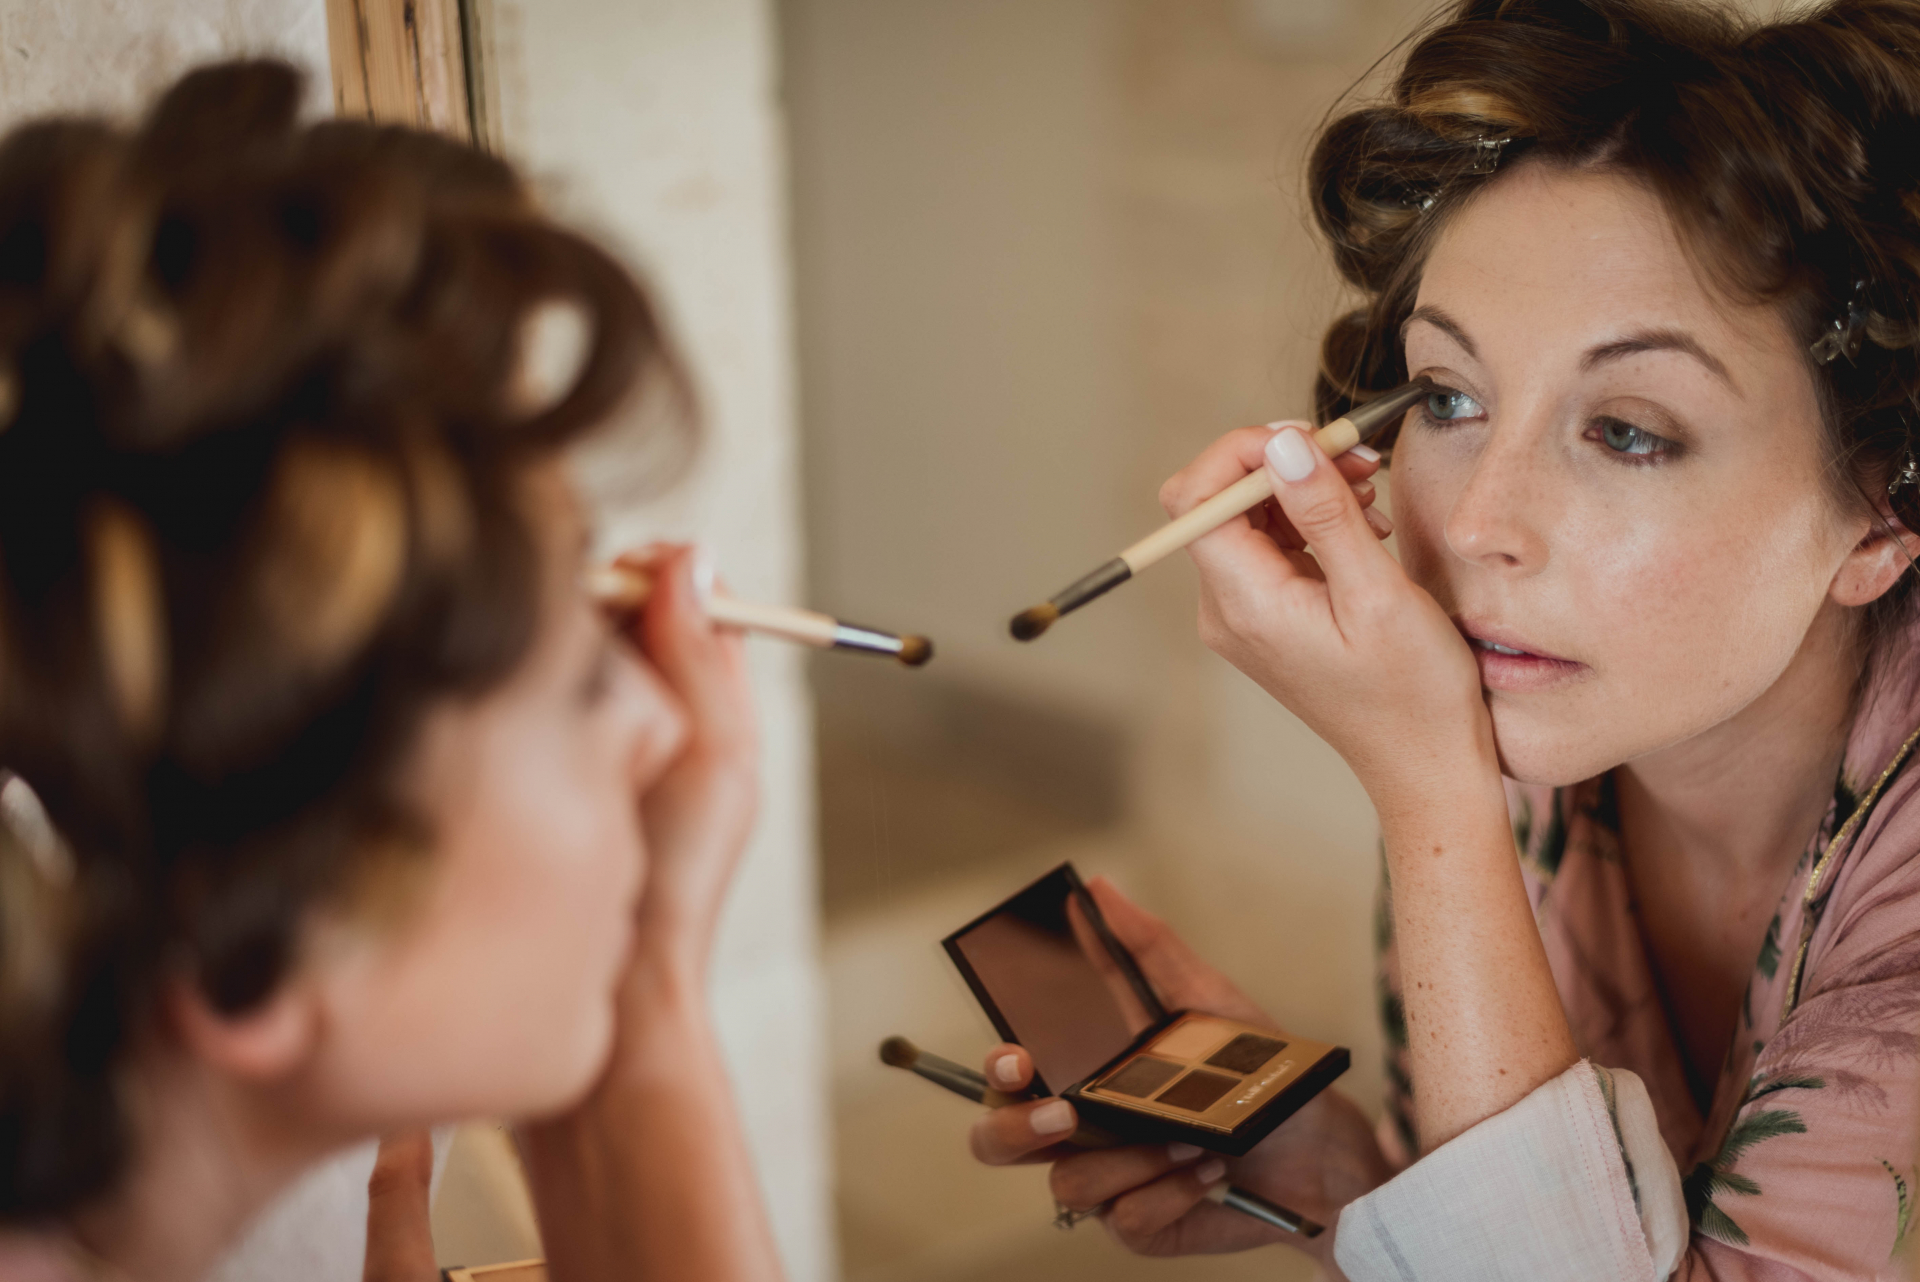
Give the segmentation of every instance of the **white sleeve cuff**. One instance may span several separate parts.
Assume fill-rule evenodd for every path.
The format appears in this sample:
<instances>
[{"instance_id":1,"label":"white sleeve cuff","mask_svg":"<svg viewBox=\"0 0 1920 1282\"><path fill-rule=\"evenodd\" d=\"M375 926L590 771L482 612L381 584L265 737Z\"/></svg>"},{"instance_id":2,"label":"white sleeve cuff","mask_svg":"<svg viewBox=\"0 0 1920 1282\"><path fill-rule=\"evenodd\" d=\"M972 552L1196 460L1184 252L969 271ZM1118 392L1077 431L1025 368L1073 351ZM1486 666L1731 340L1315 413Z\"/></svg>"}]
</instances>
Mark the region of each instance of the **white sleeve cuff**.
<instances>
[{"instance_id":1,"label":"white sleeve cuff","mask_svg":"<svg viewBox=\"0 0 1920 1282\"><path fill-rule=\"evenodd\" d=\"M1352 1282L1584 1282L1598 1277L1658 1282L1673 1273L1687 1245L1689 1230L1678 1170L1661 1137L1645 1085L1630 1071L1601 1069L1583 1061L1503 1112L1476 1125L1343 1210L1337 1225L1336 1261Z\"/></svg>"}]
</instances>

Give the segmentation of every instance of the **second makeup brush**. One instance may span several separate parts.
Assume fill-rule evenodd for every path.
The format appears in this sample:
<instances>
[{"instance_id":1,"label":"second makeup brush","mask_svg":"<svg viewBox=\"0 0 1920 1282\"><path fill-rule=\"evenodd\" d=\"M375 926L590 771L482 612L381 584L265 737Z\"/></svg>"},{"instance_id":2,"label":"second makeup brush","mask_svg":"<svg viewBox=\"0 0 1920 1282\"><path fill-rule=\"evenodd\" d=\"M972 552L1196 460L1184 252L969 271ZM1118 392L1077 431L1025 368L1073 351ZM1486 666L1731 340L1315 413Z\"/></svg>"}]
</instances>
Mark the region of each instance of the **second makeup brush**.
<instances>
[{"instance_id":1,"label":"second makeup brush","mask_svg":"<svg viewBox=\"0 0 1920 1282\"><path fill-rule=\"evenodd\" d=\"M1010 632L1015 639L1028 642L1040 636L1062 616L1105 594L1141 571L1274 495L1266 469L1262 467L1130 547L1039 605L1024 610L1010 621ZM1404 385L1359 406L1313 433L1315 440L1330 459L1368 440L1434 390L1424 378Z\"/></svg>"},{"instance_id":2,"label":"second makeup brush","mask_svg":"<svg viewBox=\"0 0 1920 1282\"><path fill-rule=\"evenodd\" d=\"M717 594L708 596L704 604L709 617L722 625L760 632L814 647L843 649L895 658L906 666L920 667L932 657L933 645L925 636L898 635L842 622L826 614L799 608L751 602ZM644 572L616 563L593 567L586 573L587 592L605 607L620 610L637 610L647 599L653 588L652 578Z\"/></svg>"}]
</instances>

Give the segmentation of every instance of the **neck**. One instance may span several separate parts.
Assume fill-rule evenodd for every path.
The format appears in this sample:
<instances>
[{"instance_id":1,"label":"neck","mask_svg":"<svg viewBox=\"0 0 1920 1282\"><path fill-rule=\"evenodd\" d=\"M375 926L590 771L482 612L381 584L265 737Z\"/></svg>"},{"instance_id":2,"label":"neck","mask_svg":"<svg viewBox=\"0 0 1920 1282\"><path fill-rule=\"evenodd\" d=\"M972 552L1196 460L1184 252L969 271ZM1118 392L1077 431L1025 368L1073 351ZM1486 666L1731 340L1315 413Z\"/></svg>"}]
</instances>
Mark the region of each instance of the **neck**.
<instances>
[{"instance_id":1,"label":"neck","mask_svg":"<svg viewBox=\"0 0 1920 1282\"><path fill-rule=\"evenodd\" d=\"M140 1056L131 1073L127 1107L134 1118L133 1162L111 1194L69 1218L67 1229L78 1253L94 1261L95 1272L152 1282L193 1282L208 1273L256 1215L308 1166L335 1146L288 1132L271 1100L234 1087L183 1055L161 1049Z\"/></svg>"},{"instance_id":2,"label":"neck","mask_svg":"<svg viewBox=\"0 0 1920 1282\"><path fill-rule=\"evenodd\" d=\"M1773 685L1738 714L1709 731L1626 764L1619 771L1623 824L1658 842L1684 850L1690 862L1731 874L1763 874L1796 862L1824 816L1852 722L1859 658L1852 622L1839 607L1824 606L1791 663Z\"/></svg>"}]
</instances>

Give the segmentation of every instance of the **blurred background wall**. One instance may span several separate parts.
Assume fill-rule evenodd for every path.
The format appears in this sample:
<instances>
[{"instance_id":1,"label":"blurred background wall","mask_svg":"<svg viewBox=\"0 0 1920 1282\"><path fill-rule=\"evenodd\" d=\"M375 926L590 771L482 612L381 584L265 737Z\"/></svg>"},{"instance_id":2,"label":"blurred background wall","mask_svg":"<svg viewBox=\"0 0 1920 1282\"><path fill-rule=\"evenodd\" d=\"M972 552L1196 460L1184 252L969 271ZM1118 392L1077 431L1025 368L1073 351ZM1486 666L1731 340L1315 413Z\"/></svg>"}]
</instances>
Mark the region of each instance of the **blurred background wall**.
<instances>
[{"instance_id":1,"label":"blurred background wall","mask_svg":"<svg viewBox=\"0 0 1920 1282\"><path fill-rule=\"evenodd\" d=\"M1129 1261L1093 1227L1057 1234L1042 1171L975 1169L963 1146L971 1107L874 1061L875 1043L896 1031L950 1057L975 1062L994 1036L939 952L937 939L1062 858L1110 874L1239 981L1289 1027L1354 1048L1345 1088L1371 1107L1382 1082L1369 955L1377 838L1367 800L1339 760L1266 696L1195 641L1192 572L1176 558L1024 647L1006 637L1006 618L1104 560L1161 519L1157 486L1220 431L1305 413L1320 333L1342 298L1304 214L1300 181L1310 134L1335 102L1427 9L1407 0L784 0L810 584L821 608L935 635L941 656L922 674L823 658L815 664L824 898L842 1250L848 1280L1296 1277L1301 1260L1282 1250L1180 1263Z\"/></svg>"}]
</instances>

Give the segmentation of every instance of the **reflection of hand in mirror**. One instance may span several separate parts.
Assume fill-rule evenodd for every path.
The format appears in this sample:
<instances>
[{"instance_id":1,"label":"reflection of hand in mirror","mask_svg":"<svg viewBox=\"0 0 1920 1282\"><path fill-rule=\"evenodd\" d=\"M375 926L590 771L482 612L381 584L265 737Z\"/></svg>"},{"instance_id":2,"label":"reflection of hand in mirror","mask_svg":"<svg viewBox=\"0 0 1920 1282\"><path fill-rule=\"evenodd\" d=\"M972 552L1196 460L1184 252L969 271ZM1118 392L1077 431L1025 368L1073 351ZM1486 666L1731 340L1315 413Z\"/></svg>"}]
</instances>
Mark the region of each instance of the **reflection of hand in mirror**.
<instances>
[{"instance_id":1,"label":"reflection of hand in mirror","mask_svg":"<svg viewBox=\"0 0 1920 1282\"><path fill-rule=\"evenodd\" d=\"M1189 1145L1143 1145L1083 1152L1062 1144L1078 1124L1071 1103L1058 1099L1028 1101L989 1111L972 1128L971 1145L975 1158L992 1166L1052 1161L1051 1188L1061 1204L1078 1211L1106 1206L1103 1221L1114 1236L1135 1253L1157 1256L1236 1251L1283 1240L1330 1262L1333 1233L1304 1241L1203 1199L1208 1189L1225 1179L1324 1223L1332 1223L1340 1206L1383 1182L1391 1173L1362 1111L1342 1094L1325 1090L1244 1157L1227 1161ZM1162 921L1137 906L1103 877L1087 884L1101 915L1169 1009L1199 1009L1276 1030L1280 1027L1228 978L1203 960ZM984 1070L993 1089L1017 1094L1032 1077L1031 1060L1020 1046L1003 1044L988 1053ZM1073 927L1085 946L1093 937L1075 906ZM1140 1006L1116 968L1108 979L1125 990L1133 1012Z\"/></svg>"},{"instance_id":2,"label":"reflection of hand in mirror","mask_svg":"<svg viewBox=\"0 0 1920 1282\"><path fill-rule=\"evenodd\" d=\"M1106 985L1131 1034L1138 1034L1153 1023L1154 1019L1090 921L1080 895L1069 894L1066 903L1066 915L1075 940L1081 951ZM1053 1083L1061 1087L1067 1083Z\"/></svg>"}]
</instances>

